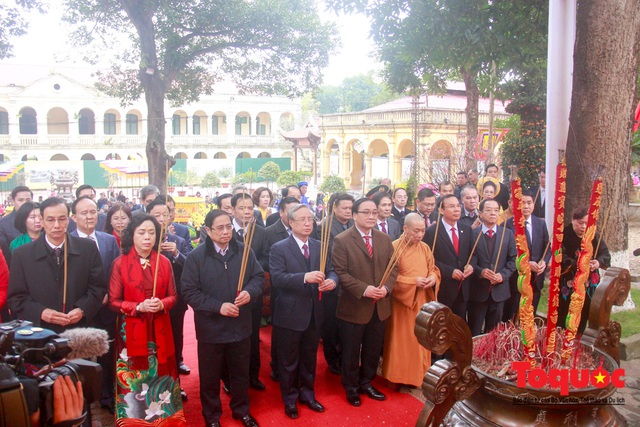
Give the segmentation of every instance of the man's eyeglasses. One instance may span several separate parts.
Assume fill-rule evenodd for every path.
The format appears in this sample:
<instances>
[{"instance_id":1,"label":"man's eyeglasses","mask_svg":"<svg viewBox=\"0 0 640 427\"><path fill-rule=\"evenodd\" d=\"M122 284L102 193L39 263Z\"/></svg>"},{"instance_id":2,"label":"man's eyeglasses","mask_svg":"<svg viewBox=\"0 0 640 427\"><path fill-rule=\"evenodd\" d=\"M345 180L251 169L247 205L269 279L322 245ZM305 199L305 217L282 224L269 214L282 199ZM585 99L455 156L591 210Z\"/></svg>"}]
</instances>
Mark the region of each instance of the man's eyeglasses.
<instances>
[{"instance_id":1,"label":"man's eyeglasses","mask_svg":"<svg viewBox=\"0 0 640 427\"><path fill-rule=\"evenodd\" d=\"M361 214L362 214L365 216L370 217L374 216L374 217L378 215L378 211L376 210L372 211L360 211L356 213Z\"/></svg>"}]
</instances>

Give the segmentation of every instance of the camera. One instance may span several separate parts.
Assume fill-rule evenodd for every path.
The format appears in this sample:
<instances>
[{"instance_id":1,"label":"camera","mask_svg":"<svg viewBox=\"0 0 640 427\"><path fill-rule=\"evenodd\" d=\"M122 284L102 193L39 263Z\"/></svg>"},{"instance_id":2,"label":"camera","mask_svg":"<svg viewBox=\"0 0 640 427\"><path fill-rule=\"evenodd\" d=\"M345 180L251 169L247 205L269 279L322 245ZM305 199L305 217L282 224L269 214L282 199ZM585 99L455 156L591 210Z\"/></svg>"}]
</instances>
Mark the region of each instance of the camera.
<instances>
[{"instance_id":1,"label":"camera","mask_svg":"<svg viewBox=\"0 0 640 427\"><path fill-rule=\"evenodd\" d=\"M31 394L39 396L40 417L44 424L50 424L53 417L53 382L60 376L69 376L74 383L80 381L83 387L84 396L88 405L101 397L102 369L100 365L83 359L66 360L65 358L72 350L69 340L61 337L51 330L33 326L32 322L17 320L9 322L0 324L0 427L16 427L29 426L28 412L27 403L24 394L29 395L33 384L37 384L37 391Z\"/></svg>"}]
</instances>

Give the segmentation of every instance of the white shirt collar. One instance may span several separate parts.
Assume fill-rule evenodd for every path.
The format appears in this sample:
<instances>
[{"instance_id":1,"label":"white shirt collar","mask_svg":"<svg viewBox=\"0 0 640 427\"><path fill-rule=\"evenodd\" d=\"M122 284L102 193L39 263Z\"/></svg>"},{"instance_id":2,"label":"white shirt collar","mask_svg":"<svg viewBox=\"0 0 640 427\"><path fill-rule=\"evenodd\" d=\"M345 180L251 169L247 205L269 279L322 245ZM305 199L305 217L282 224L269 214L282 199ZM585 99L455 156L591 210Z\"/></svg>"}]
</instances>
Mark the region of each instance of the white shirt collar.
<instances>
[{"instance_id":1,"label":"white shirt collar","mask_svg":"<svg viewBox=\"0 0 640 427\"><path fill-rule=\"evenodd\" d=\"M49 240L47 235L45 233L45 239L47 243L52 249L61 248L63 246L64 242L59 245L55 245Z\"/></svg>"},{"instance_id":2,"label":"white shirt collar","mask_svg":"<svg viewBox=\"0 0 640 427\"><path fill-rule=\"evenodd\" d=\"M223 250L222 250L220 246L217 245L217 243L213 242L215 251L218 253L220 253L222 251L221 255L225 255L229 248L228 244L227 247Z\"/></svg>"},{"instance_id":3,"label":"white shirt collar","mask_svg":"<svg viewBox=\"0 0 640 427\"><path fill-rule=\"evenodd\" d=\"M302 253L304 253L302 246L306 244L308 249L310 248L308 240L307 238L307 241L303 241L301 240L292 233L291 235L294 239L299 247Z\"/></svg>"},{"instance_id":4,"label":"white shirt collar","mask_svg":"<svg viewBox=\"0 0 640 427\"><path fill-rule=\"evenodd\" d=\"M495 235L497 232L497 227L495 224L491 229L487 227L486 227L484 223L482 225L482 233L485 234L490 230L492 230L494 233Z\"/></svg>"}]
</instances>

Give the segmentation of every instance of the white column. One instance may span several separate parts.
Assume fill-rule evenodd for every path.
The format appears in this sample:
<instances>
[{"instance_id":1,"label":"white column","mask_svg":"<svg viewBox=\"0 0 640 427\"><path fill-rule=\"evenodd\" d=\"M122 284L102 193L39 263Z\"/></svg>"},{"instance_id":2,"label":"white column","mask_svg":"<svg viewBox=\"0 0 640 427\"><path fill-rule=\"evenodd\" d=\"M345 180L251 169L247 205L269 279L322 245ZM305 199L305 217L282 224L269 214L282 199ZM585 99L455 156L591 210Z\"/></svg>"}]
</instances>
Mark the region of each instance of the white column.
<instances>
[{"instance_id":1,"label":"white column","mask_svg":"<svg viewBox=\"0 0 640 427\"><path fill-rule=\"evenodd\" d=\"M569 118L571 103L573 67L573 60L576 26L576 6L577 0L550 0L549 7L547 94L547 102L546 159L546 178L547 200L545 207L548 228L553 225L553 207L555 196L556 167L559 160L558 155L558 149L566 149L569 127Z\"/></svg>"}]
</instances>

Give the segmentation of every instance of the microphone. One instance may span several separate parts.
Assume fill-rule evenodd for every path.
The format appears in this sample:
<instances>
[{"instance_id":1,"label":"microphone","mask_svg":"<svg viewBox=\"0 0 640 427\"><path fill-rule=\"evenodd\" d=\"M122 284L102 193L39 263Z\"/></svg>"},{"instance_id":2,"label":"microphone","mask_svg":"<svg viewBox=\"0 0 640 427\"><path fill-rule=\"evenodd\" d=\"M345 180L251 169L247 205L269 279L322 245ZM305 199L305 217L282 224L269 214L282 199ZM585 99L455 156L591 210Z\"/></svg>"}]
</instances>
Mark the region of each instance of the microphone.
<instances>
[{"instance_id":1,"label":"microphone","mask_svg":"<svg viewBox=\"0 0 640 427\"><path fill-rule=\"evenodd\" d=\"M637 249L633 251L633 255L636 256L640 256L640 248L637 248Z\"/></svg>"},{"instance_id":2,"label":"microphone","mask_svg":"<svg viewBox=\"0 0 640 427\"><path fill-rule=\"evenodd\" d=\"M60 337L68 339L71 352L66 358L69 360L76 359L92 358L106 354L109 349L109 341L108 334L105 330L94 328L73 328L60 333Z\"/></svg>"}]
</instances>

